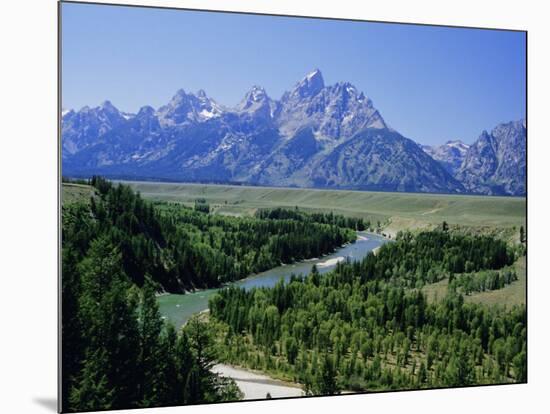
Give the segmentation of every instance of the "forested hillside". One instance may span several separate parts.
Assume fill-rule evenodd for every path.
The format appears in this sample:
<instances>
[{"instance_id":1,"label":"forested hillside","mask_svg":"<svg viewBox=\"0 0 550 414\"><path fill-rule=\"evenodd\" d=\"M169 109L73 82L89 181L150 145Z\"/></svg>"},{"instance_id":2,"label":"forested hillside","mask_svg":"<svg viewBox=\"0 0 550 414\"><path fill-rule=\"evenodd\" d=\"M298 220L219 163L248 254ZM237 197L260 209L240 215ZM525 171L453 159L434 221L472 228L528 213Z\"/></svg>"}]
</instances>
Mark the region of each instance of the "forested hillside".
<instances>
[{"instance_id":1,"label":"forested hillside","mask_svg":"<svg viewBox=\"0 0 550 414\"><path fill-rule=\"evenodd\" d=\"M106 235L102 235L92 241L85 257L80 261L72 249L63 250L62 309L62 408L64 412L136 408L234 400L239 399L241 395L233 381L214 374L210 370L216 357L212 343L213 335L206 325L197 318L192 319L181 332L177 333L173 326L164 322L159 312L153 283L147 278L140 290L125 272L121 252Z\"/></svg>"},{"instance_id":2,"label":"forested hillside","mask_svg":"<svg viewBox=\"0 0 550 414\"><path fill-rule=\"evenodd\" d=\"M280 264L327 254L344 243L354 241L356 237L354 230L364 228L363 219L348 219L330 214L309 215L298 211L279 210L273 213L260 213L257 218L238 218L207 214L208 206L198 201L194 209L186 208L180 204L156 203L147 202L125 185L116 185L96 176L90 181L98 194L88 203L73 203L63 206L63 249L69 250L81 260L85 257L92 241L100 236L104 236L120 250L123 268L132 281L141 287L147 275L163 289L170 292L180 292L196 288L215 287L273 267Z\"/></svg>"},{"instance_id":3,"label":"forested hillside","mask_svg":"<svg viewBox=\"0 0 550 414\"><path fill-rule=\"evenodd\" d=\"M384 245L376 255L370 254L361 262L339 264L335 271L321 276L314 267L307 278L295 277L287 284L279 283L276 287L248 290L233 288L223 290L209 302L213 325L217 324L219 346L225 359L229 362L261 370L302 383L309 394L334 394L344 390L378 390L422 388L526 381L526 310L524 306L508 308L465 303L458 289L463 278L482 272L502 273L498 283L485 283L484 288L497 289L514 281L508 266L514 261L517 251L498 240L484 236L452 235L445 231L433 231L413 235L409 233L401 234L396 242ZM419 288L425 284L433 283L445 277L455 280L444 300L429 303Z\"/></svg>"},{"instance_id":4,"label":"forested hillside","mask_svg":"<svg viewBox=\"0 0 550 414\"><path fill-rule=\"evenodd\" d=\"M343 222L340 217L317 215L313 217L297 212L285 213L288 217L237 218L210 215L204 202L198 200L194 210L178 204L153 204L144 200L127 186L114 184L95 176L90 182L90 200L84 198L85 191L62 207L62 411L76 411L133 408L235 400L242 396L233 381L212 373L211 368L217 357L213 343L213 334L207 325L195 316L179 333L160 316L155 294L161 290L181 292L185 289L217 286L278 264L327 253L343 243L355 240L356 220Z\"/></svg>"}]
</instances>

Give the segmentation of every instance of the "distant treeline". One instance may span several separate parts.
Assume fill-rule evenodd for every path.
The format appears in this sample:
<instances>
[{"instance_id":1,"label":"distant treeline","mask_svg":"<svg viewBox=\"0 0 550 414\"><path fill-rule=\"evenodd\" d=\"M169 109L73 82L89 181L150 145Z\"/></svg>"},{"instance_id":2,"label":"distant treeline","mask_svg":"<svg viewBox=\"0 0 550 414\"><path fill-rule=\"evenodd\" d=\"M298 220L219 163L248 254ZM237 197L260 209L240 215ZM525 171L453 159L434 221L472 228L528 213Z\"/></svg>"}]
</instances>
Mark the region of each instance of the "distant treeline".
<instances>
[{"instance_id":1,"label":"distant treeline","mask_svg":"<svg viewBox=\"0 0 550 414\"><path fill-rule=\"evenodd\" d=\"M319 223L333 225L340 227L345 227L357 230L362 231L370 227L370 221L365 221L363 218L347 217L330 212L328 213L305 213L297 208L293 209L274 208L272 209L260 209L255 212L255 217L262 219L281 220L289 219L315 223Z\"/></svg>"},{"instance_id":2,"label":"distant treeline","mask_svg":"<svg viewBox=\"0 0 550 414\"><path fill-rule=\"evenodd\" d=\"M78 178L74 178L62 176L62 183L68 183L86 185L90 185L90 179Z\"/></svg>"},{"instance_id":3,"label":"distant treeline","mask_svg":"<svg viewBox=\"0 0 550 414\"><path fill-rule=\"evenodd\" d=\"M437 303L430 304L423 293L410 285L438 280L440 272L464 271L467 262L474 271L501 267L513 260L513 254L497 240L489 240L484 237L456 236L435 231L416 235L402 234L396 243L387 243L376 255L370 254L361 262L339 264L334 271L321 276L315 267L307 278L292 277L289 284L279 283L273 288L245 290L233 287L223 290L209 301L211 316L227 328L227 333L218 341L225 359L229 362L267 371L302 383L310 394L334 394L344 390L387 390L526 381L526 310L524 306L507 309L467 303L451 288L447 297ZM434 267L436 276L427 276Z\"/></svg>"},{"instance_id":4,"label":"distant treeline","mask_svg":"<svg viewBox=\"0 0 550 414\"><path fill-rule=\"evenodd\" d=\"M151 175L143 176L132 174L126 174L108 173L106 174L101 174L102 177L111 180L117 180L139 182L137 181L156 183L160 182L171 183L183 183L211 185L225 185L247 187L264 187L264 185L259 183L227 180L203 179L176 178L149 176ZM75 174L70 177L61 177L65 179L72 181L90 181L91 179L98 172L91 171L88 173L83 173ZM278 188L277 186L269 186L271 187ZM297 186L289 186L293 188Z\"/></svg>"}]
</instances>

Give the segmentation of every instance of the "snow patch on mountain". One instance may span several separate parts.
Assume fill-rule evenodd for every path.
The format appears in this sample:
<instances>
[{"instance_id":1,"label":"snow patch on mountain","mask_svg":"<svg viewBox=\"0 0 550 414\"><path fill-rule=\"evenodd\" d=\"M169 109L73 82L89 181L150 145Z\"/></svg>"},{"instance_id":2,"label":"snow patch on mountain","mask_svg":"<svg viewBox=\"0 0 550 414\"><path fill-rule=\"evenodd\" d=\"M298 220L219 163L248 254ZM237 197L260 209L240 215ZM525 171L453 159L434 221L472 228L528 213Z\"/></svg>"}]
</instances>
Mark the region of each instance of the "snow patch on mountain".
<instances>
[{"instance_id":1,"label":"snow patch on mountain","mask_svg":"<svg viewBox=\"0 0 550 414\"><path fill-rule=\"evenodd\" d=\"M434 159L442 164L448 172L454 175L460 167L469 148L469 146L460 140L448 140L445 144L437 146L421 146L422 149Z\"/></svg>"}]
</instances>

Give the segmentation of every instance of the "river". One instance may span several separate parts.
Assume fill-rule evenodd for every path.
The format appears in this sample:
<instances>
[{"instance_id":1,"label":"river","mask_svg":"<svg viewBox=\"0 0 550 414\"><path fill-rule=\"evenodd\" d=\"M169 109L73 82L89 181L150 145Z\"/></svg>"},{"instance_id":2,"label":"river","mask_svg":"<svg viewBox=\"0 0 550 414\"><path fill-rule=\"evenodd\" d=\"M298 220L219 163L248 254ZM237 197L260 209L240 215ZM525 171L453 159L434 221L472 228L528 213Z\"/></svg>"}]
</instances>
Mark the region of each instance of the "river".
<instances>
[{"instance_id":1,"label":"river","mask_svg":"<svg viewBox=\"0 0 550 414\"><path fill-rule=\"evenodd\" d=\"M357 242L345 245L328 255L318 258L306 260L292 264L279 266L233 283L233 285L239 286L249 289L255 287L272 287L282 278L287 282L292 274L299 275L307 275L315 263L320 273L324 273L334 269L338 261L349 260L353 261L362 259L370 252L388 241L387 239L375 234L364 232L358 232ZM208 300L220 289L208 289L186 294L170 294L162 295L157 298L161 314L177 327L181 326L195 313L208 309Z\"/></svg>"}]
</instances>

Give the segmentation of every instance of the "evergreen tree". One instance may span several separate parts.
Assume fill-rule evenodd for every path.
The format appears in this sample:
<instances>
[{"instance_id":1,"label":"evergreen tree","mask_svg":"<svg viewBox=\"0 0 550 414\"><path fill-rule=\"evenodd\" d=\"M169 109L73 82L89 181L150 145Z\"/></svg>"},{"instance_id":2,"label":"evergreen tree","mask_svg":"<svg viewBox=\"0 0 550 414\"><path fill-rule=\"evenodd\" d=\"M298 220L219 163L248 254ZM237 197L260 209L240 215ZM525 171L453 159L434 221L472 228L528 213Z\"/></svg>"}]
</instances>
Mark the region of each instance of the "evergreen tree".
<instances>
[{"instance_id":1,"label":"evergreen tree","mask_svg":"<svg viewBox=\"0 0 550 414\"><path fill-rule=\"evenodd\" d=\"M82 322L83 341L87 345L83 373L75 388L89 390L84 385L90 381L86 373L91 372L96 381L101 379L102 389L107 389L112 398L108 405L113 408L127 408L135 406L137 394L136 379L137 353L139 348L137 326L135 315L135 304L130 301L127 294L130 284L122 269L120 252L112 246L107 237L101 237L92 242L87 256L82 262L80 268L83 290L79 305L79 318ZM81 391L77 394L72 394L71 399L73 405L91 407L91 399L78 404L75 395L85 396L89 394ZM94 409L105 409L101 405Z\"/></svg>"},{"instance_id":2,"label":"evergreen tree","mask_svg":"<svg viewBox=\"0 0 550 414\"><path fill-rule=\"evenodd\" d=\"M193 366L188 381L189 402L210 401L216 401L217 397L217 390L216 377L211 371L215 363L215 354L212 334L208 325L200 319L200 315L195 315L186 323L185 330L188 336L189 345L192 352Z\"/></svg>"},{"instance_id":3,"label":"evergreen tree","mask_svg":"<svg viewBox=\"0 0 550 414\"><path fill-rule=\"evenodd\" d=\"M112 409L115 397L114 394L115 390L110 386L105 372L104 365L108 363L105 350L95 350L95 352L89 352L86 359L81 373L80 380L71 390L69 398L71 406L78 411L85 411L108 410Z\"/></svg>"},{"instance_id":4,"label":"evergreen tree","mask_svg":"<svg viewBox=\"0 0 550 414\"><path fill-rule=\"evenodd\" d=\"M72 387L75 382L80 371L83 358L84 345L83 342L81 321L79 315L80 279L77 269L77 256L73 250L65 248L62 251L62 324L63 352L61 357L62 379L62 400L61 404L63 409L69 406L69 399Z\"/></svg>"},{"instance_id":5,"label":"evergreen tree","mask_svg":"<svg viewBox=\"0 0 550 414\"><path fill-rule=\"evenodd\" d=\"M330 355L325 354L321 357L321 361L319 371L316 377L315 382L314 394L319 395L331 395L338 394L340 391L337 381L337 373L334 364Z\"/></svg>"},{"instance_id":6,"label":"evergreen tree","mask_svg":"<svg viewBox=\"0 0 550 414\"><path fill-rule=\"evenodd\" d=\"M155 295L155 291L151 281L148 277L142 290L142 297L139 312L140 353L139 357L140 373L141 377L139 385L139 394L140 406L145 407L152 407L159 404L160 391L163 386L163 373L159 366L161 351L161 333L163 325L156 300Z\"/></svg>"}]
</instances>

